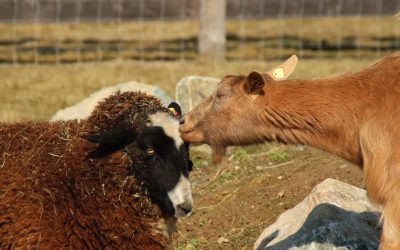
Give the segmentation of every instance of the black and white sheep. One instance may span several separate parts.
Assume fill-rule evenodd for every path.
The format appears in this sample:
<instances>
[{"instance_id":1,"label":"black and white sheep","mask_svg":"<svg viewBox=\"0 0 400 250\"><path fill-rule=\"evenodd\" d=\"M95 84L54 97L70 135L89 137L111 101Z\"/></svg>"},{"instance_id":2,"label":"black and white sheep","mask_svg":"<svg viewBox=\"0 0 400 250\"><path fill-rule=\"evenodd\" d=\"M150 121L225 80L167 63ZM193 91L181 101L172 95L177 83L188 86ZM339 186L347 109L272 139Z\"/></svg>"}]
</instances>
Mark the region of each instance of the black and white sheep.
<instances>
[{"instance_id":1,"label":"black and white sheep","mask_svg":"<svg viewBox=\"0 0 400 250\"><path fill-rule=\"evenodd\" d=\"M145 94L134 92L113 95L100 103L90 117L81 123L74 121L50 123L44 122L30 122L0 125L0 249L16 248L69 249L161 249L166 247L175 222L175 218L187 216L191 212L192 206L191 188L188 177L189 163L187 146L180 138L178 131L178 120L172 117L156 98Z\"/></svg>"}]
</instances>

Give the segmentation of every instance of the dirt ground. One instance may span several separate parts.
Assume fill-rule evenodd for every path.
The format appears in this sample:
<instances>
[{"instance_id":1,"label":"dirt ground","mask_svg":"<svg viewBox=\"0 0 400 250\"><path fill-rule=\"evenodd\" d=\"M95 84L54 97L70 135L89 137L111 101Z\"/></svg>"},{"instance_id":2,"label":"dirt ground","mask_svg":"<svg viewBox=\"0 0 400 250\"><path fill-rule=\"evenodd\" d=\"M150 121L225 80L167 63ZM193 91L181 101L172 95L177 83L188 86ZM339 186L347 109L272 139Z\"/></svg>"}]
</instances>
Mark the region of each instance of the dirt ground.
<instances>
[{"instance_id":1,"label":"dirt ground","mask_svg":"<svg viewBox=\"0 0 400 250\"><path fill-rule=\"evenodd\" d=\"M309 147L274 144L264 144L231 149L227 157L229 169L210 184L209 180L215 173L216 167L211 164L209 154L192 150L192 157L195 167L191 174L191 179L193 187L194 211L193 215L188 218L179 221L177 232L171 248L175 250L212 249L252 249L255 241L264 229L276 221L277 217L285 211L293 207L305 198L316 185L328 177L336 179L359 187L363 186L363 177L362 170L353 164L327 153Z\"/></svg>"}]
</instances>

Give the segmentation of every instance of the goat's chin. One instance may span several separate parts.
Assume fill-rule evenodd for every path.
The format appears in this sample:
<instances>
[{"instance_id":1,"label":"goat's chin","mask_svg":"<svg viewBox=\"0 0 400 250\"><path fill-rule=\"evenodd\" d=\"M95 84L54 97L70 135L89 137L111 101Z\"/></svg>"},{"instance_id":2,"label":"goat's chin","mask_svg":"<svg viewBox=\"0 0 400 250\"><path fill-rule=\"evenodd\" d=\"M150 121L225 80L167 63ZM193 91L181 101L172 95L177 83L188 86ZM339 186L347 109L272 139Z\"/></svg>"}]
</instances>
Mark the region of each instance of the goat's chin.
<instances>
[{"instance_id":1,"label":"goat's chin","mask_svg":"<svg viewBox=\"0 0 400 250\"><path fill-rule=\"evenodd\" d=\"M191 143L201 143L205 142L204 133L198 130L192 130L194 131L186 132L180 132L180 135L183 141Z\"/></svg>"}]
</instances>

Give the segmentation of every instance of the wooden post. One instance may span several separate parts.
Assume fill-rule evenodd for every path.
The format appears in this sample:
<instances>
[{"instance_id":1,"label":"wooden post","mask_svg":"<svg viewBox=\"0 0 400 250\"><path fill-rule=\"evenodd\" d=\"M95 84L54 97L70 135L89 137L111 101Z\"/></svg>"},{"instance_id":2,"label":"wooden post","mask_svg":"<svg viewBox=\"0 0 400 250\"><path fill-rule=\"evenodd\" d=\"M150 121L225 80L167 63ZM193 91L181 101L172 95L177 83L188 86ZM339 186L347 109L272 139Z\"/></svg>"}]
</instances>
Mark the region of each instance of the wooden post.
<instances>
[{"instance_id":1,"label":"wooden post","mask_svg":"<svg viewBox=\"0 0 400 250\"><path fill-rule=\"evenodd\" d=\"M225 45L226 41L225 34L225 28L226 4L226 0L200 0L200 30L198 38L198 48L200 56L205 59L211 60L220 61L225 59Z\"/></svg>"}]
</instances>

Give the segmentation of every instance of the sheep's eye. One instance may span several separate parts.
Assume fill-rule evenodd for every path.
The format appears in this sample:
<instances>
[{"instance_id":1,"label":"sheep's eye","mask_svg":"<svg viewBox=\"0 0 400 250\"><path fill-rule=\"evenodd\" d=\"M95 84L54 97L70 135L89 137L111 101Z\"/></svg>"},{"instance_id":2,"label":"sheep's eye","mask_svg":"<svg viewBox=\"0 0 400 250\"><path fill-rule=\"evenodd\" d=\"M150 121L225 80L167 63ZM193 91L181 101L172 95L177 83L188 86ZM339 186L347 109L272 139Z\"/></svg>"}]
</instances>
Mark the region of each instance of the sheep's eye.
<instances>
[{"instance_id":1,"label":"sheep's eye","mask_svg":"<svg viewBox=\"0 0 400 250\"><path fill-rule=\"evenodd\" d=\"M155 155L155 150L152 148L147 148L146 150L146 154L149 155Z\"/></svg>"}]
</instances>

